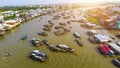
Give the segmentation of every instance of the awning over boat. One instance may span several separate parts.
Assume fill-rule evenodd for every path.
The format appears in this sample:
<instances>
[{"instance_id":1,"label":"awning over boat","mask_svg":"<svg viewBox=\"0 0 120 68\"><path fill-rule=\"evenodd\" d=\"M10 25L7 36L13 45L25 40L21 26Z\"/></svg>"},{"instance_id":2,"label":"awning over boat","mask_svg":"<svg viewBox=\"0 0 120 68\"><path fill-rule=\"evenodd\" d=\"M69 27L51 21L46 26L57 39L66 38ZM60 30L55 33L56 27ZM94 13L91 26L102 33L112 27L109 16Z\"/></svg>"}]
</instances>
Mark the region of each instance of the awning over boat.
<instances>
[{"instance_id":1,"label":"awning over boat","mask_svg":"<svg viewBox=\"0 0 120 68\"><path fill-rule=\"evenodd\" d=\"M110 39L106 36L99 34L95 35L95 36L101 43L106 42L110 41L108 40Z\"/></svg>"}]
</instances>

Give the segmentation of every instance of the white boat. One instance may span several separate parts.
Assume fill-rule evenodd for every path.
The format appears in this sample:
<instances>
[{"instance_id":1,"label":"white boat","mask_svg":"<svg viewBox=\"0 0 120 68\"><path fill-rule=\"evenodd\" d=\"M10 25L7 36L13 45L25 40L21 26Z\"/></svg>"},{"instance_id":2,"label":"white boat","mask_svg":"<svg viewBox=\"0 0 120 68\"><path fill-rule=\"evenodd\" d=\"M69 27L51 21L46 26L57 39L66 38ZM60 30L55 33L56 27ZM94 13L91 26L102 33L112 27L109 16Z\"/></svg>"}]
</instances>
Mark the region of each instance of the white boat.
<instances>
[{"instance_id":1,"label":"white boat","mask_svg":"<svg viewBox=\"0 0 120 68\"><path fill-rule=\"evenodd\" d=\"M74 36L77 38L81 38L79 33L75 32L74 31Z\"/></svg>"}]
</instances>

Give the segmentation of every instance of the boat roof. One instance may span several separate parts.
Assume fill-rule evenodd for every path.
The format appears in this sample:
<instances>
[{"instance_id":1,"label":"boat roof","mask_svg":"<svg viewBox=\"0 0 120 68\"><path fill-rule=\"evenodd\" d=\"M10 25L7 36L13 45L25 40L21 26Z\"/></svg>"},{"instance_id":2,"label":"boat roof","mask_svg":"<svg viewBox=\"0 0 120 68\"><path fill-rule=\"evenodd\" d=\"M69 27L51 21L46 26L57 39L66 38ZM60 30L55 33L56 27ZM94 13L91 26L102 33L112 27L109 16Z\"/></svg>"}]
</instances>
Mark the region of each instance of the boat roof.
<instances>
[{"instance_id":1,"label":"boat roof","mask_svg":"<svg viewBox=\"0 0 120 68\"><path fill-rule=\"evenodd\" d=\"M99 34L95 35L95 36L101 43L104 42L108 42L109 40L106 36Z\"/></svg>"},{"instance_id":2,"label":"boat roof","mask_svg":"<svg viewBox=\"0 0 120 68\"><path fill-rule=\"evenodd\" d=\"M66 48L68 48L70 47L65 44L58 44L58 46Z\"/></svg>"},{"instance_id":3,"label":"boat roof","mask_svg":"<svg viewBox=\"0 0 120 68\"><path fill-rule=\"evenodd\" d=\"M120 47L118 46L116 45L118 44L112 43L108 43L109 47L110 46L120 53Z\"/></svg>"},{"instance_id":4,"label":"boat roof","mask_svg":"<svg viewBox=\"0 0 120 68\"><path fill-rule=\"evenodd\" d=\"M81 35L77 32L74 32L75 35L79 36Z\"/></svg>"},{"instance_id":5,"label":"boat roof","mask_svg":"<svg viewBox=\"0 0 120 68\"><path fill-rule=\"evenodd\" d=\"M102 35L109 40L113 40L107 35Z\"/></svg>"},{"instance_id":6,"label":"boat roof","mask_svg":"<svg viewBox=\"0 0 120 68\"><path fill-rule=\"evenodd\" d=\"M98 33L94 30L88 30L93 33Z\"/></svg>"}]
</instances>

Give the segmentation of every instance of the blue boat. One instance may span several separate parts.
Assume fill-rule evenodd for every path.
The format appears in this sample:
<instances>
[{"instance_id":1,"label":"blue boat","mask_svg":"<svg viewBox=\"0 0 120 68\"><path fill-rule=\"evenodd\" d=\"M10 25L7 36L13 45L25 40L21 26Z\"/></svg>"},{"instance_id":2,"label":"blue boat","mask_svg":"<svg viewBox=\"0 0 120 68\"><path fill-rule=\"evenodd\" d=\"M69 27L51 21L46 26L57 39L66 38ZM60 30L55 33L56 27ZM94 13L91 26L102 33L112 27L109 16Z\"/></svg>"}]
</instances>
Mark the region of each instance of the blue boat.
<instances>
[{"instance_id":1,"label":"blue boat","mask_svg":"<svg viewBox=\"0 0 120 68\"><path fill-rule=\"evenodd\" d=\"M27 39L27 35L23 35L21 38L21 40L23 40Z\"/></svg>"}]
</instances>

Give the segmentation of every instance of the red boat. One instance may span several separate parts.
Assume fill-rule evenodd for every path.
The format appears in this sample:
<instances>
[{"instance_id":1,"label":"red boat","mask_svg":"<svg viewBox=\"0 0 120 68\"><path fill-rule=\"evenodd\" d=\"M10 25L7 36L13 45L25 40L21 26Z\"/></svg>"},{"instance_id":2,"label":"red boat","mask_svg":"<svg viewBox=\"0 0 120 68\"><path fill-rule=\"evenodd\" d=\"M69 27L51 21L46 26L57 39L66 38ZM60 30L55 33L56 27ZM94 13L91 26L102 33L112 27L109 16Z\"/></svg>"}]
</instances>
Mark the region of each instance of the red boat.
<instances>
[{"instance_id":1,"label":"red boat","mask_svg":"<svg viewBox=\"0 0 120 68\"><path fill-rule=\"evenodd\" d=\"M101 44L98 48L102 53L103 54L106 56L106 55L113 56L114 56L114 52L106 43L102 43L104 44Z\"/></svg>"}]
</instances>

